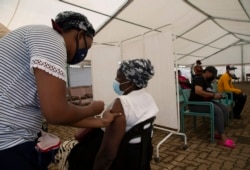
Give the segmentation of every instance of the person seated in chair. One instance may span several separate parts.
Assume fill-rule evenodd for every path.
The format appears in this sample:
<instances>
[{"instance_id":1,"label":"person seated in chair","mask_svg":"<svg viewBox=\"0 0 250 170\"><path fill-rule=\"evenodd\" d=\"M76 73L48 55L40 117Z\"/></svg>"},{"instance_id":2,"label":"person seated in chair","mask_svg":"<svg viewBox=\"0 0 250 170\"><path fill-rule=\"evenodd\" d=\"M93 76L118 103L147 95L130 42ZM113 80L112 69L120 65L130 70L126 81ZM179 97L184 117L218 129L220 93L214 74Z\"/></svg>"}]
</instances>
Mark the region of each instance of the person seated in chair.
<instances>
[{"instance_id":1,"label":"person seated in chair","mask_svg":"<svg viewBox=\"0 0 250 170\"><path fill-rule=\"evenodd\" d=\"M191 76L192 80L192 85L195 78L201 76L203 72L203 69L202 64L200 60L197 60L196 63L197 64L192 66L190 72L191 72Z\"/></svg>"},{"instance_id":2,"label":"person seated in chair","mask_svg":"<svg viewBox=\"0 0 250 170\"><path fill-rule=\"evenodd\" d=\"M147 87L148 81L153 77L154 73L154 69L149 59L135 59L133 60L123 61L120 65L115 80L113 84L113 88L119 97L115 99L110 112L117 112L122 113L122 116L117 117L111 125L105 129L104 137L99 151L96 157L94 166L94 170L105 170L109 168L116 157L119 147L121 140L122 142L123 137L127 131L137 124L150 118L156 116L158 108L153 98L144 88ZM139 170L140 159L137 157L131 157L130 160L133 160L133 164L126 163L126 167L123 169ZM150 160L148 160L147 164L144 168L144 170L150 169ZM139 141L135 140L130 142L134 144L139 143ZM140 150L135 150L132 152L140 152Z\"/></svg>"},{"instance_id":3,"label":"person seated in chair","mask_svg":"<svg viewBox=\"0 0 250 170\"><path fill-rule=\"evenodd\" d=\"M226 73L223 74L220 78L218 82L218 91L221 92L232 92L233 94L233 99L235 103L233 110L234 116L234 118L239 119L241 119L241 114L245 104L247 97L241 90L233 86L232 81L233 76L235 76L235 69L237 69L237 68L231 65L227 65L226 68Z\"/></svg>"},{"instance_id":4,"label":"person seated in chair","mask_svg":"<svg viewBox=\"0 0 250 170\"><path fill-rule=\"evenodd\" d=\"M198 60L197 59L196 64L194 67L194 72L196 77L199 76L201 76L203 72L202 64L200 60Z\"/></svg>"},{"instance_id":5,"label":"person seated in chair","mask_svg":"<svg viewBox=\"0 0 250 170\"><path fill-rule=\"evenodd\" d=\"M201 102L202 101L206 102L208 101L213 102L214 106L215 127L217 128L217 132L215 133L215 137L216 139L220 139L219 144L221 144L225 146L225 147L234 148L235 144L233 140L228 138L225 133L224 131L224 127L226 123L229 113L228 108L224 105L218 102L212 100L217 100L222 98L223 97L221 93L214 93L212 90L211 82L214 80L217 74L217 70L214 66L209 66L205 68L203 73L202 76L196 78L192 87L190 96L189 100L192 101L197 101ZM189 105L189 107L190 111L201 112L209 112L209 106Z\"/></svg>"},{"instance_id":6,"label":"person seated in chair","mask_svg":"<svg viewBox=\"0 0 250 170\"><path fill-rule=\"evenodd\" d=\"M191 84L189 80L190 79L185 78L187 77L182 76L182 74L180 70L178 70L178 81L180 85L181 88L184 89L190 89L191 88Z\"/></svg>"}]
</instances>

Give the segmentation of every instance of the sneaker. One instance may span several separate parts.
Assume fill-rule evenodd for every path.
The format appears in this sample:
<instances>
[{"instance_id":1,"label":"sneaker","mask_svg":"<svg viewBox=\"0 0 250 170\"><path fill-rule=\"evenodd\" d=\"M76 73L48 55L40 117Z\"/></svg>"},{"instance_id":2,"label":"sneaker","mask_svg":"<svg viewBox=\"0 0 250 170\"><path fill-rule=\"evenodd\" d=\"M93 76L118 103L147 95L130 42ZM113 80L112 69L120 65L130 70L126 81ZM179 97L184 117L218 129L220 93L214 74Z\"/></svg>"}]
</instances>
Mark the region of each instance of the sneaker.
<instances>
[{"instance_id":1,"label":"sneaker","mask_svg":"<svg viewBox=\"0 0 250 170\"><path fill-rule=\"evenodd\" d=\"M227 139L224 141L219 141L218 144L221 145L222 145L229 148L235 148L236 146L233 140L231 139Z\"/></svg>"}]
</instances>

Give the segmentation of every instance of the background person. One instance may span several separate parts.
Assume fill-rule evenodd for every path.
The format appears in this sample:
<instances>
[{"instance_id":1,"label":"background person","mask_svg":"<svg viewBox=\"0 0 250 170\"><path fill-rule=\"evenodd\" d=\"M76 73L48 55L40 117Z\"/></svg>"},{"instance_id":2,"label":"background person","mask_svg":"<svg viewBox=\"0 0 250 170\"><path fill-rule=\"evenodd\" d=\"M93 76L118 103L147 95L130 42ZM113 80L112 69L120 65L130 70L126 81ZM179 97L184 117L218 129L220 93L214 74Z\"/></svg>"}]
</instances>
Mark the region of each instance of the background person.
<instances>
[{"instance_id":1,"label":"background person","mask_svg":"<svg viewBox=\"0 0 250 170\"><path fill-rule=\"evenodd\" d=\"M54 30L50 27L42 25L30 25L22 27L12 31L0 39L0 100L0 170L38 170L42 169L39 160L39 154L35 148L37 135L41 131L43 116L47 122L53 124L80 127L103 127L110 124L116 114L106 113L104 119L95 119L92 116L102 113L105 104L101 101L95 101L85 107L79 107L67 102L66 95L66 64L75 64L80 62L86 57L88 50L92 44L95 31L91 24L84 15L70 11L65 11L57 15L55 21L52 21Z\"/></svg>"},{"instance_id":2,"label":"background person","mask_svg":"<svg viewBox=\"0 0 250 170\"><path fill-rule=\"evenodd\" d=\"M192 82L193 84L193 80L198 76L201 76L203 72L203 69L201 65L202 65L201 61L199 60L197 60L196 63L196 65L193 65L191 68L191 72Z\"/></svg>"},{"instance_id":3,"label":"background person","mask_svg":"<svg viewBox=\"0 0 250 170\"><path fill-rule=\"evenodd\" d=\"M197 76L201 76L203 72L202 64L200 60L198 60L197 59L196 64L194 67L194 74L197 78Z\"/></svg>"},{"instance_id":4,"label":"background person","mask_svg":"<svg viewBox=\"0 0 250 170\"><path fill-rule=\"evenodd\" d=\"M207 66L209 67L206 67L202 75L202 76L197 77L194 81L189 100L192 101L197 101L201 102L204 101L208 101L213 102L214 106L215 126L217 130L215 137L216 138L220 139L219 144L221 144L225 146L225 147L234 148L235 144L233 140L228 138L225 133L224 131L224 127L229 114L228 108L224 105L215 101L212 100L216 99L217 100L222 98L223 97L221 93L213 93L211 84L210 84L215 78L217 74L217 70L216 68L212 66ZM209 106L191 105L189 105L189 107L190 111L209 112Z\"/></svg>"},{"instance_id":5,"label":"background person","mask_svg":"<svg viewBox=\"0 0 250 170\"><path fill-rule=\"evenodd\" d=\"M191 88L191 84L189 80L190 79L185 78L187 77L182 76L182 74L180 70L178 70L178 81L182 89L190 89Z\"/></svg>"},{"instance_id":6,"label":"background person","mask_svg":"<svg viewBox=\"0 0 250 170\"><path fill-rule=\"evenodd\" d=\"M226 72L222 75L218 81L218 91L221 92L232 92L233 94L233 99L235 103L233 108L234 118L239 119L241 119L241 114L245 104L247 97L245 94L243 94L242 90L239 89L233 86L232 80L232 76L236 75L235 74L235 69L237 69L237 68L231 65L227 65L226 68Z\"/></svg>"}]
</instances>

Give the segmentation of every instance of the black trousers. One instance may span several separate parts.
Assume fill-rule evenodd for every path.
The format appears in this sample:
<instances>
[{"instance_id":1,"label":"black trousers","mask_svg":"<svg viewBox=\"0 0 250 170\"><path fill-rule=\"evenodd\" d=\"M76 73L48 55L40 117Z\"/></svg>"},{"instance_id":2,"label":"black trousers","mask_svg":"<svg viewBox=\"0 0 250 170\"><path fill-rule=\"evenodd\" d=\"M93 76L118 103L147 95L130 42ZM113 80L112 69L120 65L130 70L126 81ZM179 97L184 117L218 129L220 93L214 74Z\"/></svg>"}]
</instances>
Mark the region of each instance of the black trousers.
<instances>
[{"instance_id":1,"label":"black trousers","mask_svg":"<svg viewBox=\"0 0 250 170\"><path fill-rule=\"evenodd\" d=\"M52 151L46 152L39 152L35 149L36 143L35 141L29 141L31 142L26 142L8 149L2 150L0 152L0 169L3 170L48 170L47 166L50 164L53 159L56 152Z\"/></svg>"},{"instance_id":2,"label":"black trousers","mask_svg":"<svg viewBox=\"0 0 250 170\"><path fill-rule=\"evenodd\" d=\"M247 97L247 96L243 94L239 94L233 93L233 99L235 103L233 110L235 116L239 116L241 113L244 107Z\"/></svg>"}]
</instances>

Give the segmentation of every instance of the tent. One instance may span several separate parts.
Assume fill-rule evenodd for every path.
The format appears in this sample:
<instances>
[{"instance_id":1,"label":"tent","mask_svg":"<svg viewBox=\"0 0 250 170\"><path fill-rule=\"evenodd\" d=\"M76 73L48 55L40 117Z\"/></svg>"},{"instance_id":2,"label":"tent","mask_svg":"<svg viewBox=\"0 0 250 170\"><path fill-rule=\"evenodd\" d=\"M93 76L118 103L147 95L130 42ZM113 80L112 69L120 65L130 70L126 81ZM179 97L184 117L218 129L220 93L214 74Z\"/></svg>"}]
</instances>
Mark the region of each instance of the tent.
<instances>
[{"instance_id":1,"label":"tent","mask_svg":"<svg viewBox=\"0 0 250 170\"><path fill-rule=\"evenodd\" d=\"M167 0L104 0L106 1L93 0L0 0L0 22L9 29L12 30L24 25L31 24L43 24L51 26L50 19L55 17L60 12L66 10L71 10L83 13L88 17L97 31L94 41L94 46L102 45L109 46L121 46L128 41L148 35L152 35L164 32L170 32L173 36L174 48L173 52L176 58L175 63L178 67L183 66L187 68L183 70L186 75L188 69L198 59L202 61L203 65L213 65L217 67L220 73L225 72L225 65L230 64L238 65L237 74L243 81L245 78L245 74L250 72L250 1L248 0ZM90 54L86 60L91 60Z\"/></svg>"},{"instance_id":2,"label":"tent","mask_svg":"<svg viewBox=\"0 0 250 170\"><path fill-rule=\"evenodd\" d=\"M11 30L27 24L43 24L51 26L50 19L55 17L60 11L71 10L83 13L88 17L97 31L97 34L94 39L94 44L87 58L93 65L93 71L94 95L99 99L110 100L114 98L114 94L109 90L114 75L108 75L103 73L115 73L119 61L124 59L146 55L156 63L157 73L159 73L151 84L154 84L147 89L154 95L160 108L157 123L172 129L177 129L177 135L179 130L178 119L178 107L176 107L176 89L174 85L174 71L177 67L188 70L193 63L198 59L202 61L203 65L213 65L217 67L220 73L225 71L225 65L229 64L238 65L237 74L243 81L245 78L245 74L250 72L250 0L153 0L76 0L0 0L0 22ZM100 72L96 69L107 71ZM109 65L115 66L110 69Z\"/></svg>"},{"instance_id":3,"label":"tent","mask_svg":"<svg viewBox=\"0 0 250 170\"><path fill-rule=\"evenodd\" d=\"M203 1L195 0L158 0L154 1L150 0L111 0L101 1L87 0L83 1L77 0L0 0L0 22L5 25L11 30L26 24L43 24L50 25L50 19L55 17L58 12L65 10L74 10L86 14L98 32L95 38L95 44L119 45L122 42L137 36L142 36L149 32L154 33L168 31L176 36L175 47L175 52L177 56L177 60L180 65L189 65L194 63L198 59L202 60L204 64L222 65L229 64L250 64L250 52L249 48L250 36L250 4L249 0L207 0Z\"/></svg>"}]
</instances>

